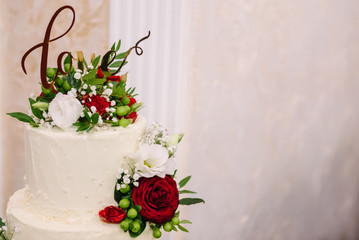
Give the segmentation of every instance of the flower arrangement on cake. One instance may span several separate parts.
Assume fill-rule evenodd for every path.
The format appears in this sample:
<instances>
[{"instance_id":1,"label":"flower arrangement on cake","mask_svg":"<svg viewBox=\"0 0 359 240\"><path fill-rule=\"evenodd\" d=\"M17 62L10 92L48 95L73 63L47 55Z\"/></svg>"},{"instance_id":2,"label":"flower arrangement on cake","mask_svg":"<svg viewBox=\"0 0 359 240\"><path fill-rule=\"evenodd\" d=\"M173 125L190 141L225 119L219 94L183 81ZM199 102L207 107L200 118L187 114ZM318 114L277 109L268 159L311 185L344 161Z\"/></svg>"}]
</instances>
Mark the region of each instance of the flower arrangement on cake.
<instances>
[{"instance_id":1,"label":"flower arrangement on cake","mask_svg":"<svg viewBox=\"0 0 359 240\"><path fill-rule=\"evenodd\" d=\"M91 60L87 63L83 56L82 52L77 52L77 68L72 67L72 56L69 52L62 65L57 68L46 68L46 82L41 84L41 93L37 96L29 98L30 108L31 110L29 115L19 112L7 113L11 116L28 123L35 127L42 125L46 127L52 127L56 126L62 129L68 128L72 126L76 126L78 131L89 131L96 127L99 127L105 124L110 124L115 127L120 126L125 127L136 121L138 113L142 106L136 99L135 88L126 88L127 73L120 75L116 75L127 62L126 58L134 48L137 54L142 54L142 49L137 45L143 40L149 37L149 32L148 36L140 40L135 46L124 52L119 53L121 42L114 43L110 51L105 54L100 62L101 56L96 56L92 53ZM23 60L23 64L27 55L25 54Z\"/></svg>"},{"instance_id":2,"label":"flower arrangement on cake","mask_svg":"<svg viewBox=\"0 0 359 240\"><path fill-rule=\"evenodd\" d=\"M153 231L153 238L159 238L162 236L161 229L167 232L174 231L178 231L177 228L185 232L189 231L182 225L192 223L188 220L179 220L180 213L177 209L179 205L190 205L200 203L204 203L204 200L199 198L179 198L179 194L196 194L193 191L182 189L190 179L190 175L177 183L174 179L177 171L174 158L177 147L184 134L174 134L170 135L167 128L163 128L160 123L154 123L151 128L147 129L145 135L141 140L141 144L138 151L127 156L129 169L118 169L117 175L117 179L114 196L118 206L109 206L99 212L99 216L104 222L113 223L119 223L122 230L129 233L131 237L137 237L144 231L147 222Z\"/></svg>"}]
</instances>

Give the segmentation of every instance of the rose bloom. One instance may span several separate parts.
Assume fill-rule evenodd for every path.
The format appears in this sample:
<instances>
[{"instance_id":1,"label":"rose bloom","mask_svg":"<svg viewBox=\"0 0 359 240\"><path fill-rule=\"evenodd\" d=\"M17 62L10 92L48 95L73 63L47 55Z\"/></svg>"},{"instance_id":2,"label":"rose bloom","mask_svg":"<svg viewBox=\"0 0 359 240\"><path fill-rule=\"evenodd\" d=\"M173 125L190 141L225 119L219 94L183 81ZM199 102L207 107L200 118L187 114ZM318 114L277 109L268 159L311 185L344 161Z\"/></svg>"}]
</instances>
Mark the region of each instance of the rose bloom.
<instances>
[{"instance_id":1,"label":"rose bloom","mask_svg":"<svg viewBox=\"0 0 359 240\"><path fill-rule=\"evenodd\" d=\"M69 95L58 93L52 101L50 102L48 111L54 123L59 127L63 129L70 127L74 123L78 120L80 116L83 111L83 107L76 97Z\"/></svg>"},{"instance_id":2,"label":"rose bloom","mask_svg":"<svg viewBox=\"0 0 359 240\"><path fill-rule=\"evenodd\" d=\"M138 187L134 187L132 193L132 198L135 205L141 206L140 214L147 220L154 223L161 224L167 222L173 218L179 203L179 195L176 183L171 176L168 175L164 178L157 177L149 178L140 178Z\"/></svg>"},{"instance_id":3,"label":"rose bloom","mask_svg":"<svg viewBox=\"0 0 359 240\"><path fill-rule=\"evenodd\" d=\"M123 220L126 215L126 213L120 208L113 206L109 206L99 212L99 215L102 221L110 223L119 223Z\"/></svg>"},{"instance_id":4,"label":"rose bloom","mask_svg":"<svg viewBox=\"0 0 359 240\"><path fill-rule=\"evenodd\" d=\"M83 97L84 102L85 100L85 104L90 110L92 106L95 106L96 108L96 110L101 116L106 113L106 108L109 108L110 106L110 102L107 101L106 98L102 97L98 95L93 95L95 96L90 97L87 95ZM91 102L90 100L91 98Z\"/></svg>"},{"instance_id":5,"label":"rose bloom","mask_svg":"<svg viewBox=\"0 0 359 240\"><path fill-rule=\"evenodd\" d=\"M137 117L137 112L132 112L126 116L126 119L132 119L132 123L134 123L136 121Z\"/></svg>"}]
</instances>

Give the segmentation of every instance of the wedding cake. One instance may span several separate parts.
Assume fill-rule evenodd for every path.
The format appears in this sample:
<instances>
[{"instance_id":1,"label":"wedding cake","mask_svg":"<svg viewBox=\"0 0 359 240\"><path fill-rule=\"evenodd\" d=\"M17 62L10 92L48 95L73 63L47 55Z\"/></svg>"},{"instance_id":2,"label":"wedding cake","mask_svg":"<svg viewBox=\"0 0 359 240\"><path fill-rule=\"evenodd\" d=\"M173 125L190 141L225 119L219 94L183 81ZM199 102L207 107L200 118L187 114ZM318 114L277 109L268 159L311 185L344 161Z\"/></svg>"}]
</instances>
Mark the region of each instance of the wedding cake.
<instances>
[{"instance_id":1,"label":"wedding cake","mask_svg":"<svg viewBox=\"0 0 359 240\"><path fill-rule=\"evenodd\" d=\"M7 113L13 117L28 124L25 128L25 187L12 195L8 202L6 223L0 218L0 240L122 240L134 238L145 240L162 237L162 231L189 231L182 225L192 223L179 217L178 205L190 205L205 202L199 198L179 198L180 194L194 194L195 192L182 189L192 177L188 176L180 181L176 180L176 166L174 156L184 134L169 134L168 130L158 123L154 123L148 129L145 118L139 114L143 104L136 99L135 88L126 88L127 74L118 75L132 49L140 56L143 52L140 43L149 37L150 33L125 52L120 52L121 40L113 44L110 51L101 56L92 55L91 60L86 61L82 52L77 52L77 59L69 52L64 52L59 55L56 68L47 67L48 43L63 37L73 27L76 11L70 6L64 6L56 11L49 23L43 43L37 45L27 51L22 58L22 68L26 74L26 58L35 49L42 48L42 54L40 70L41 82L41 93L29 99L30 107L29 114L19 112ZM64 10L70 10L73 14L72 24L64 34L54 39L50 38L51 28L57 16ZM73 67L73 59L77 60L77 65Z\"/></svg>"}]
</instances>

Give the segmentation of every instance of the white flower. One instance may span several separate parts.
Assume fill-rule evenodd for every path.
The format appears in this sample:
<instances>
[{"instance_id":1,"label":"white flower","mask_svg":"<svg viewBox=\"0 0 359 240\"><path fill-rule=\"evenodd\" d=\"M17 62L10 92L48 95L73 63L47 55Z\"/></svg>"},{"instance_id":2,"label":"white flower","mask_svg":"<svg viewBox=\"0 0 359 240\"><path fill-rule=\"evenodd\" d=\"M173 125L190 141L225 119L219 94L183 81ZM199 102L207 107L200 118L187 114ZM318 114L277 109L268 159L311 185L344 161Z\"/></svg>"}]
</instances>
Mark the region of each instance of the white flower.
<instances>
[{"instance_id":1,"label":"white flower","mask_svg":"<svg viewBox=\"0 0 359 240\"><path fill-rule=\"evenodd\" d=\"M166 174L173 174L175 169L175 163L173 158L169 158L168 152L166 148L156 144L152 145L143 144L138 151L134 153L129 155L128 157L138 163L138 167L136 167L136 171L140 176L148 178L155 176L158 176L164 178Z\"/></svg>"},{"instance_id":2,"label":"white flower","mask_svg":"<svg viewBox=\"0 0 359 240\"><path fill-rule=\"evenodd\" d=\"M124 183L129 184L130 183L130 179L128 178L124 178L123 181Z\"/></svg>"},{"instance_id":3,"label":"white flower","mask_svg":"<svg viewBox=\"0 0 359 240\"><path fill-rule=\"evenodd\" d=\"M116 103L113 99L111 102L111 106L115 106L116 104Z\"/></svg>"},{"instance_id":4,"label":"white flower","mask_svg":"<svg viewBox=\"0 0 359 240\"><path fill-rule=\"evenodd\" d=\"M83 70L79 69L74 70L78 73L82 73L82 71Z\"/></svg>"},{"instance_id":5,"label":"white flower","mask_svg":"<svg viewBox=\"0 0 359 240\"><path fill-rule=\"evenodd\" d=\"M80 79L81 77L81 73L80 72L76 72L74 75L75 80L76 79Z\"/></svg>"},{"instance_id":6,"label":"white flower","mask_svg":"<svg viewBox=\"0 0 359 240\"><path fill-rule=\"evenodd\" d=\"M136 187L140 186L139 185L139 183L137 182L133 182L133 185Z\"/></svg>"},{"instance_id":7,"label":"white flower","mask_svg":"<svg viewBox=\"0 0 359 240\"><path fill-rule=\"evenodd\" d=\"M112 94L113 90L111 89L105 89L102 94L104 96L110 96Z\"/></svg>"},{"instance_id":8,"label":"white flower","mask_svg":"<svg viewBox=\"0 0 359 240\"><path fill-rule=\"evenodd\" d=\"M69 95L61 94L63 93L58 93L54 99L50 102L49 107L49 113L53 120L56 125L61 128L64 129L69 127L78 120L80 116L83 111L83 107L79 101L74 97Z\"/></svg>"},{"instance_id":9,"label":"white flower","mask_svg":"<svg viewBox=\"0 0 359 240\"><path fill-rule=\"evenodd\" d=\"M83 84L82 88L85 89L89 88L87 87L89 86L85 83L86 84Z\"/></svg>"}]
</instances>

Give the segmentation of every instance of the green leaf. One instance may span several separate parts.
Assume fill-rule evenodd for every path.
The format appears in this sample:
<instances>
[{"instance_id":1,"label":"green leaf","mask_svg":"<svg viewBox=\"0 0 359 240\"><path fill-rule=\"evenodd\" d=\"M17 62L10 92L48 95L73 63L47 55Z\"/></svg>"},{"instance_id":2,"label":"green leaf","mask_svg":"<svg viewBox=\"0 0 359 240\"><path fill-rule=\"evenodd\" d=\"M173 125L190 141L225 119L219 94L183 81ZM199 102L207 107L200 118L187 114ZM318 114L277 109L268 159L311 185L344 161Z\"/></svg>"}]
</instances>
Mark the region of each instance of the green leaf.
<instances>
[{"instance_id":1,"label":"green leaf","mask_svg":"<svg viewBox=\"0 0 359 240\"><path fill-rule=\"evenodd\" d=\"M111 68L117 68L121 66L122 62L123 61L117 61L115 62L114 62L110 65L108 66ZM128 62L129 61L125 61L124 65L126 65Z\"/></svg>"},{"instance_id":2,"label":"green leaf","mask_svg":"<svg viewBox=\"0 0 359 240\"><path fill-rule=\"evenodd\" d=\"M172 178L175 178L177 172L177 168L174 172L174 175L173 173Z\"/></svg>"},{"instance_id":3,"label":"green leaf","mask_svg":"<svg viewBox=\"0 0 359 240\"><path fill-rule=\"evenodd\" d=\"M189 232L187 229L180 225L178 225L178 227L181 231L188 232Z\"/></svg>"},{"instance_id":4,"label":"green leaf","mask_svg":"<svg viewBox=\"0 0 359 240\"><path fill-rule=\"evenodd\" d=\"M33 105L32 103L31 106L32 107L35 109L46 109L44 110L48 109L49 105L49 103L47 102L40 102L42 101L36 102L34 101Z\"/></svg>"},{"instance_id":5,"label":"green leaf","mask_svg":"<svg viewBox=\"0 0 359 240\"><path fill-rule=\"evenodd\" d=\"M101 57L100 55L98 56L93 60L92 65L95 69L96 69Z\"/></svg>"},{"instance_id":6,"label":"green leaf","mask_svg":"<svg viewBox=\"0 0 359 240\"><path fill-rule=\"evenodd\" d=\"M192 224L192 222L188 220L181 220L180 223L183 224Z\"/></svg>"},{"instance_id":7,"label":"green leaf","mask_svg":"<svg viewBox=\"0 0 359 240\"><path fill-rule=\"evenodd\" d=\"M115 51L115 46L116 46L114 42L111 48L111 50Z\"/></svg>"},{"instance_id":8,"label":"green leaf","mask_svg":"<svg viewBox=\"0 0 359 240\"><path fill-rule=\"evenodd\" d=\"M123 52L117 55L116 58L117 59L121 59L125 58L125 57L127 53L127 51L125 52Z\"/></svg>"},{"instance_id":9,"label":"green leaf","mask_svg":"<svg viewBox=\"0 0 359 240\"><path fill-rule=\"evenodd\" d=\"M76 79L75 80L74 75L73 73L69 73L67 76L67 80L69 84L72 88L79 89L81 86L81 79Z\"/></svg>"},{"instance_id":10,"label":"green leaf","mask_svg":"<svg viewBox=\"0 0 359 240\"><path fill-rule=\"evenodd\" d=\"M178 192L180 193L178 194L195 194L198 192L194 192L189 190L182 190Z\"/></svg>"},{"instance_id":11,"label":"green leaf","mask_svg":"<svg viewBox=\"0 0 359 240\"><path fill-rule=\"evenodd\" d=\"M99 113L94 113L91 117L92 122L93 124L97 124L99 119L99 115L100 117Z\"/></svg>"},{"instance_id":12,"label":"green leaf","mask_svg":"<svg viewBox=\"0 0 359 240\"><path fill-rule=\"evenodd\" d=\"M76 131L79 132L87 130L90 126L91 125L87 122L83 122L85 123L80 123L77 125L78 127Z\"/></svg>"},{"instance_id":13,"label":"green leaf","mask_svg":"<svg viewBox=\"0 0 359 240\"><path fill-rule=\"evenodd\" d=\"M106 80L105 78L101 79L97 78L92 78L94 79L90 79L84 82L89 85L94 85L99 86L103 85Z\"/></svg>"},{"instance_id":14,"label":"green leaf","mask_svg":"<svg viewBox=\"0 0 359 240\"><path fill-rule=\"evenodd\" d=\"M68 64L70 64L71 60L70 57L71 56L67 54L66 58L64 60L63 65Z\"/></svg>"},{"instance_id":15,"label":"green leaf","mask_svg":"<svg viewBox=\"0 0 359 240\"><path fill-rule=\"evenodd\" d=\"M84 75L82 79L85 81L95 78L96 78L97 70L95 69L90 70L86 75Z\"/></svg>"},{"instance_id":16,"label":"green leaf","mask_svg":"<svg viewBox=\"0 0 359 240\"><path fill-rule=\"evenodd\" d=\"M86 67L87 70L88 68L88 67L87 63L85 59L83 59L85 67Z\"/></svg>"},{"instance_id":17,"label":"green leaf","mask_svg":"<svg viewBox=\"0 0 359 240\"><path fill-rule=\"evenodd\" d=\"M39 127L39 125L38 124L34 122L30 122L29 124L33 127Z\"/></svg>"},{"instance_id":18,"label":"green leaf","mask_svg":"<svg viewBox=\"0 0 359 240\"><path fill-rule=\"evenodd\" d=\"M178 231L176 227L174 227L176 226L172 224L172 230L176 231L177 232Z\"/></svg>"},{"instance_id":19,"label":"green leaf","mask_svg":"<svg viewBox=\"0 0 359 240\"><path fill-rule=\"evenodd\" d=\"M42 116L42 111L33 107L32 104L36 103L36 101L31 98L28 99L30 104L31 110L34 115L35 116L40 119L41 119L45 118Z\"/></svg>"},{"instance_id":20,"label":"green leaf","mask_svg":"<svg viewBox=\"0 0 359 240\"><path fill-rule=\"evenodd\" d=\"M184 187L188 182L190 180L191 176L187 176L186 178L182 179L179 183L180 188Z\"/></svg>"},{"instance_id":21,"label":"green leaf","mask_svg":"<svg viewBox=\"0 0 359 240\"><path fill-rule=\"evenodd\" d=\"M134 205L134 209L135 208L137 212L140 212L142 208L141 207L140 205Z\"/></svg>"},{"instance_id":22,"label":"green leaf","mask_svg":"<svg viewBox=\"0 0 359 240\"><path fill-rule=\"evenodd\" d=\"M114 98L120 98L126 96L126 92L124 87L120 85L116 86L113 86L113 91L111 95Z\"/></svg>"},{"instance_id":23,"label":"green leaf","mask_svg":"<svg viewBox=\"0 0 359 240\"><path fill-rule=\"evenodd\" d=\"M121 40L119 40L116 47L116 51L115 49L116 52L119 51L121 44Z\"/></svg>"},{"instance_id":24,"label":"green leaf","mask_svg":"<svg viewBox=\"0 0 359 240\"><path fill-rule=\"evenodd\" d=\"M6 113L9 115L12 117L13 117L23 122L29 123L33 122L34 123L36 122L31 118L33 117L31 117L26 114L19 112L14 112L12 113Z\"/></svg>"},{"instance_id":25,"label":"green leaf","mask_svg":"<svg viewBox=\"0 0 359 240\"><path fill-rule=\"evenodd\" d=\"M179 200L179 204L182 205L191 205L200 203L204 203L206 202L202 199L198 198L183 198Z\"/></svg>"}]
</instances>

